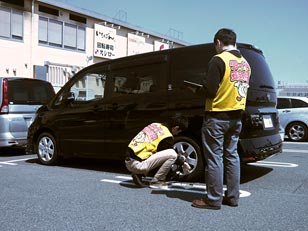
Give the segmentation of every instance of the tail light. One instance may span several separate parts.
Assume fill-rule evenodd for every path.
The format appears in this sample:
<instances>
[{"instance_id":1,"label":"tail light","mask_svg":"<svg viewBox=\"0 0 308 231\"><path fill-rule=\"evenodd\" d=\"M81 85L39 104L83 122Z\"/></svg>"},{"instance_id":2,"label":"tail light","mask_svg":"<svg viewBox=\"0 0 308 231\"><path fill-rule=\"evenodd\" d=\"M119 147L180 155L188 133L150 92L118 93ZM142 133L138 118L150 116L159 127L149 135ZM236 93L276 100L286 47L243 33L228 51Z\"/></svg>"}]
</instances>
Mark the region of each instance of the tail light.
<instances>
[{"instance_id":1,"label":"tail light","mask_svg":"<svg viewBox=\"0 0 308 231\"><path fill-rule=\"evenodd\" d=\"M2 92L3 94L2 95L3 99L2 97L2 102L0 110L0 114L8 114L9 110L9 105L8 107L9 102L8 97L8 81L5 77L5 79L3 79Z\"/></svg>"},{"instance_id":2,"label":"tail light","mask_svg":"<svg viewBox=\"0 0 308 231\"><path fill-rule=\"evenodd\" d=\"M256 114L252 114L254 115L250 115L250 121L251 127L258 128L263 128L263 126L262 115Z\"/></svg>"}]
</instances>

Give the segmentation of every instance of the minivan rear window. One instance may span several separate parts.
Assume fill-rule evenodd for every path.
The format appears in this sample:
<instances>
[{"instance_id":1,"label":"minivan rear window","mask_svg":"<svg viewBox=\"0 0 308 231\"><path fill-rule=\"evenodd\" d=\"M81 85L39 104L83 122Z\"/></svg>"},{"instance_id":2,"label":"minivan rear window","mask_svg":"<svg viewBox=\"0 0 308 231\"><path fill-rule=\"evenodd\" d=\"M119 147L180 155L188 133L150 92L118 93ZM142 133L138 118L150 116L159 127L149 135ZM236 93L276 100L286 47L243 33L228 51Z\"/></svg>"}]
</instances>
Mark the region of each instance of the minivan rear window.
<instances>
[{"instance_id":1,"label":"minivan rear window","mask_svg":"<svg viewBox=\"0 0 308 231\"><path fill-rule=\"evenodd\" d=\"M54 95L54 91L51 85L52 84L50 84L46 82L33 80L22 79L20 80L12 80L8 81L8 96L9 104L19 104L24 105L28 104L33 105L39 105L46 104Z\"/></svg>"}]
</instances>

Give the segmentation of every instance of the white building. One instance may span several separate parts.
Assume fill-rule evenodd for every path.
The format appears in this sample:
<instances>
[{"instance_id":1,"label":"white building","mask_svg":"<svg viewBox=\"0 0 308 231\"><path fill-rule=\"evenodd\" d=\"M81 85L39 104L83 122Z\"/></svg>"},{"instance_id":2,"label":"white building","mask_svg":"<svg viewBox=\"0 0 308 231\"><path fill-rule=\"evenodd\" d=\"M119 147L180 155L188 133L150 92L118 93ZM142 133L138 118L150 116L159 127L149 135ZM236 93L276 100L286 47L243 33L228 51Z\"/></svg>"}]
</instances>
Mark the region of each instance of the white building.
<instances>
[{"instance_id":1,"label":"white building","mask_svg":"<svg viewBox=\"0 0 308 231\"><path fill-rule=\"evenodd\" d=\"M43 79L52 83L55 88L63 86L68 79L73 74L89 64L134 54L189 45L189 44L183 41L138 27L117 19L111 18L95 12L81 9L65 3L54 0L0 0L0 76L4 77L9 76L16 76Z\"/></svg>"},{"instance_id":2,"label":"white building","mask_svg":"<svg viewBox=\"0 0 308 231\"><path fill-rule=\"evenodd\" d=\"M277 90L278 96L301 96L308 97L308 82L304 83L286 83L279 81L278 82Z\"/></svg>"}]
</instances>

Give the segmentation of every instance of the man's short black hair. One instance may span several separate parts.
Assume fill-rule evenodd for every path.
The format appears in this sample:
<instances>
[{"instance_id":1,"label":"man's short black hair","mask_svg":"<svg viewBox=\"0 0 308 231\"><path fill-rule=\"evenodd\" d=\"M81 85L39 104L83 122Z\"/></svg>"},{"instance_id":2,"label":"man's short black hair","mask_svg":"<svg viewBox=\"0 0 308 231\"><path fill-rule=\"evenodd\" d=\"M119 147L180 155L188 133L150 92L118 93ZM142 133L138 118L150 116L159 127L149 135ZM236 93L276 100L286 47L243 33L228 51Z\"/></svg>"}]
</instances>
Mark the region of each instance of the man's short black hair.
<instances>
[{"instance_id":1,"label":"man's short black hair","mask_svg":"<svg viewBox=\"0 0 308 231\"><path fill-rule=\"evenodd\" d=\"M215 34L214 39L214 44L218 43L217 42L217 40L221 41L225 46L232 45L234 45L235 47L236 41L236 37L237 37L235 32L234 31L230 29L222 28Z\"/></svg>"}]
</instances>

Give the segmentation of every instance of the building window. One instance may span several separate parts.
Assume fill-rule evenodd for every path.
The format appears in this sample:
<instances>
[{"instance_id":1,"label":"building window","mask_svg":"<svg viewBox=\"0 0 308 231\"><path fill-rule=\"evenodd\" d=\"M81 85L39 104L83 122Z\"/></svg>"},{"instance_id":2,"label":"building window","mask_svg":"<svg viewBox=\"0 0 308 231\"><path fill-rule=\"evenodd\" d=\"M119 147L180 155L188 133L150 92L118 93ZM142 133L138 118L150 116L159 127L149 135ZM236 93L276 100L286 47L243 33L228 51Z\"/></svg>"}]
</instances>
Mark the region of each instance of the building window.
<instances>
[{"instance_id":1,"label":"building window","mask_svg":"<svg viewBox=\"0 0 308 231\"><path fill-rule=\"evenodd\" d=\"M64 32L65 33L64 40L64 46L69 48L73 48L77 47L77 26L75 25L65 23Z\"/></svg>"},{"instance_id":2,"label":"building window","mask_svg":"<svg viewBox=\"0 0 308 231\"><path fill-rule=\"evenodd\" d=\"M86 31L84 27L78 27L77 30L77 49L80 50L85 51L85 45L86 39L85 41L86 35Z\"/></svg>"},{"instance_id":3,"label":"building window","mask_svg":"<svg viewBox=\"0 0 308 231\"><path fill-rule=\"evenodd\" d=\"M3 2L10 4L16 5L22 7L24 7L24 0L0 0Z\"/></svg>"},{"instance_id":4,"label":"building window","mask_svg":"<svg viewBox=\"0 0 308 231\"><path fill-rule=\"evenodd\" d=\"M40 17L39 20L39 43L47 44L48 42L48 20L49 19Z\"/></svg>"},{"instance_id":5,"label":"building window","mask_svg":"<svg viewBox=\"0 0 308 231\"><path fill-rule=\"evenodd\" d=\"M63 30L63 24L62 22L51 19L50 18L48 25L48 38L49 44L53 46L57 46L61 47L62 45L62 40L63 34L62 36Z\"/></svg>"},{"instance_id":6,"label":"building window","mask_svg":"<svg viewBox=\"0 0 308 231\"><path fill-rule=\"evenodd\" d=\"M48 7L47 6L39 5L39 11L45 13L50 14L55 16L59 16L59 10Z\"/></svg>"},{"instance_id":7,"label":"building window","mask_svg":"<svg viewBox=\"0 0 308 231\"><path fill-rule=\"evenodd\" d=\"M0 7L0 29L1 27L0 33L0 37L17 40L23 40L23 12L18 10L13 9L4 7Z\"/></svg>"},{"instance_id":8,"label":"building window","mask_svg":"<svg viewBox=\"0 0 308 231\"><path fill-rule=\"evenodd\" d=\"M71 49L75 49L83 51L85 50L85 29L84 27L80 27L76 25L65 23L64 32L64 44L65 48Z\"/></svg>"},{"instance_id":9,"label":"building window","mask_svg":"<svg viewBox=\"0 0 308 231\"><path fill-rule=\"evenodd\" d=\"M75 50L85 51L85 45L86 37L85 28L77 25L66 23L52 19L50 19L43 17L39 17L39 44L45 44L51 46L58 47Z\"/></svg>"},{"instance_id":10,"label":"building window","mask_svg":"<svg viewBox=\"0 0 308 231\"><path fill-rule=\"evenodd\" d=\"M69 17L70 20L74 20L74 21L86 24L87 21L85 17L82 17L74 14L70 14Z\"/></svg>"}]
</instances>

